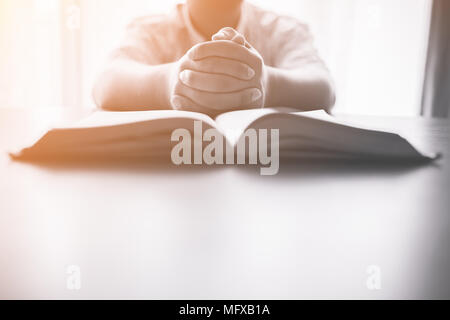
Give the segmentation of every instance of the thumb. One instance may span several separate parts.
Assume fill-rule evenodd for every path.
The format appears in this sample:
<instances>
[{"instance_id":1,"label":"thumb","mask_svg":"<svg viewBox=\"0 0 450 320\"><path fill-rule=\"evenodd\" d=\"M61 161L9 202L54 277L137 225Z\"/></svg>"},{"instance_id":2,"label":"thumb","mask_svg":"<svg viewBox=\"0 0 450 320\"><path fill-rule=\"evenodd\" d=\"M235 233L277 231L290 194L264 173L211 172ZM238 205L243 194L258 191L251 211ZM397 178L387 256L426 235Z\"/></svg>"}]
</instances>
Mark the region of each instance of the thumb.
<instances>
[{"instance_id":1,"label":"thumb","mask_svg":"<svg viewBox=\"0 0 450 320\"><path fill-rule=\"evenodd\" d=\"M213 42L214 41L223 40L227 40L232 41L240 45L247 46L246 43L247 43L245 37L238 32L234 29L230 27L226 27L224 28L223 28L212 37Z\"/></svg>"}]
</instances>

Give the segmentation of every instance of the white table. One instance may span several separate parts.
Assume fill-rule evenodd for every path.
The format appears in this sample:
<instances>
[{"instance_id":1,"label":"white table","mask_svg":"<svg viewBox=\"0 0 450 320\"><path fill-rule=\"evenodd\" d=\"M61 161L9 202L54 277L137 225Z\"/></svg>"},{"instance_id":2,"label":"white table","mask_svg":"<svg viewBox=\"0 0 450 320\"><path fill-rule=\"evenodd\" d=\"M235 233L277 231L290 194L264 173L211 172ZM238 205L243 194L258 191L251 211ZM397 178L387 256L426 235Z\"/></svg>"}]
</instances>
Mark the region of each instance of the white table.
<instances>
[{"instance_id":1,"label":"white table","mask_svg":"<svg viewBox=\"0 0 450 320\"><path fill-rule=\"evenodd\" d=\"M81 117L82 113L52 109L24 110L0 109L0 298L76 299L87 298L186 299L214 299L389 298L450 298L450 123L446 120L359 118L353 120L400 128L415 135L423 143L443 151L444 157L433 165L424 166L351 163L314 163L282 164L278 176L260 176L257 168L168 168L148 164L96 165L41 165L11 162L4 151L18 145L50 123L62 123ZM81 290L67 289L67 268L71 265L79 266L81 273ZM381 290L369 290L367 268L373 265L381 272Z\"/></svg>"}]
</instances>

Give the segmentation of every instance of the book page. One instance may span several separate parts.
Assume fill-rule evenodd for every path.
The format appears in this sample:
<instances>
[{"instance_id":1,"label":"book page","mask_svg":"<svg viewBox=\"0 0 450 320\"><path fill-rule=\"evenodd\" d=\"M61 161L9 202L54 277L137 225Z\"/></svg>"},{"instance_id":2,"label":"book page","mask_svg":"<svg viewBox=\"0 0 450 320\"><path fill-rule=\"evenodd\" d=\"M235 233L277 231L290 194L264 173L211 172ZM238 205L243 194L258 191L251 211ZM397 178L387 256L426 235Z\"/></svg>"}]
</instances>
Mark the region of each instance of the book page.
<instances>
[{"instance_id":1,"label":"book page","mask_svg":"<svg viewBox=\"0 0 450 320\"><path fill-rule=\"evenodd\" d=\"M173 130L181 128L192 130L194 121L202 121L205 127L216 127L216 122L206 115L198 113L184 111L166 110L156 110L154 111L139 111L125 112L99 111L95 112L86 118L74 124L69 126L52 129L36 139L30 146L25 146L26 153L31 154L37 153L42 154L60 153L67 152L71 149L79 151L82 150L92 150L96 148L105 150L104 146L110 146L116 142L115 150L119 150L122 148L125 154L127 149L126 144L134 145L141 144L143 148L147 146L148 142L161 144L170 146L170 134ZM20 150L13 153L20 156Z\"/></svg>"},{"instance_id":2,"label":"book page","mask_svg":"<svg viewBox=\"0 0 450 320\"><path fill-rule=\"evenodd\" d=\"M255 121L267 115L279 112L277 109L267 108L262 109L256 109L235 111L229 112L219 115L216 119L217 127L223 134L231 145L235 145L240 137L249 126Z\"/></svg>"},{"instance_id":3,"label":"book page","mask_svg":"<svg viewBox=\"0 0 450 320\"><path fill-rule=\"evenodd\" d=\"M136 111L124 112L102 111L96 111L90 116L71 126L71 128L86 128L110 126L124 125L126 124L144 122L155 120L181 118L186 119L199 120L208 124L212 127L215 127L215 122L207 115L200 113L184 111L170 110L155 110L153 111Z\"/></svg>"},{"instance_id":4,"label":"book page","mask_svg":"<svg viewBox=\"0 0 450 320\"><path fill-rule=\"evenodd\" d=\"M286 147L301 150L315 149L330 152L353 154L357 156L379 157L433 158L437 156L417 149L407 140L394 131L375 130L363 125L352 124L334 118L322 110L302 112L273 108L269 109L250 110L225 113L215 120L234 146L246 129L280 129L280 148Z\"/></svg>"},{"instance_id":5,"label":"book page","mask_svg":"<svg viewBox=\"0 0 450 320\"><path fill-rule=\"evenodd\" d=\"M276 108L272 108L256 109L235 111L222 114L216 118L217 127L223 132L227 139L232 145L236 144L241 135L255 123L265 123L267 129L282 129L276 127L276 123L272 121L273 116L275 117L280 114L288 115L294 117L297 115L302 116L307 115L325 118L326 116L330 117L325 111L321 110L299 112L298 109L283 107L278 107Z\"/></svg>"}]
</instances>

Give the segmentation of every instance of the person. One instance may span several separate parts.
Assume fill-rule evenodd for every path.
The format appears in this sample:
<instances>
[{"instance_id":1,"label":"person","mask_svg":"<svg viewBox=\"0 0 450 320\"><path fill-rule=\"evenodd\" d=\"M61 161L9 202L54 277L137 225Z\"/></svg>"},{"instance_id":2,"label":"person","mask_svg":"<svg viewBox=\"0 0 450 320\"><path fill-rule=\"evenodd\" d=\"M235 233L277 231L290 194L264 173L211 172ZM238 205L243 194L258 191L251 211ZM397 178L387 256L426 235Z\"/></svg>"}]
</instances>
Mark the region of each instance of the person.
<instances>
[{"instance_id":1,"label":"person","mask_svg":"<svg viewBox=\"0 0 450 320\"><path fill-rule=\"evenodd\" d=\"M180 4L169 14L148 16L135 19L128 27L124 39L118 48L114 50L94 86L93 95L96 104L101 108L111 110L170 109L200 112L213 115L232 110L271 107L290 107L302 110L331 109L335 100L333 85L329 72L313 45L313 39L307 26L294 18L275 14L242 0L189 0Z\"/></svg>"}]
</instances>

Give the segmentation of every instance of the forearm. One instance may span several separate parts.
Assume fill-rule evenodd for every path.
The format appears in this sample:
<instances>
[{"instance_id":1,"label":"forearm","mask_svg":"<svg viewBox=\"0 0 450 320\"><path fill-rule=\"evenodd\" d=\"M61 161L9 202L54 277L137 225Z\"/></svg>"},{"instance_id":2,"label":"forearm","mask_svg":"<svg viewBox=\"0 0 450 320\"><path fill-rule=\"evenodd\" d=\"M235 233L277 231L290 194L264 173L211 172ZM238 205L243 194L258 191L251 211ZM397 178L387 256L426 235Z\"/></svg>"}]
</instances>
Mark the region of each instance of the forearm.
<instances>
[{"instance_id":1,"label":"forearm","mask_svg":"<svg viewBox=\"0 0 450 320\"><path fill-rule=\"evenodd\" d=\"M124 59L116 59L110 63L108 67L99 76L94 87L93 94L94 99L98 107L105 109L119 110L148 109L171 109L169 94L169 79L172 68L172 64L167 64L151 66Z\"/></svg>"},{"instance_id":2,"label":"forearm","mask_svg":"<svg viewBox=\"0 0 450 320\"><path fill-rule=\"evenodd\" d=\"M335 95L333 85L327 70L319 65L312 65L307 67L290 70L267 67L267 89L265 107L277 107L282 106L296 108L302 110L307 110L324 109L329 111L335 103Z\"/></svg>"}]
</instances>

